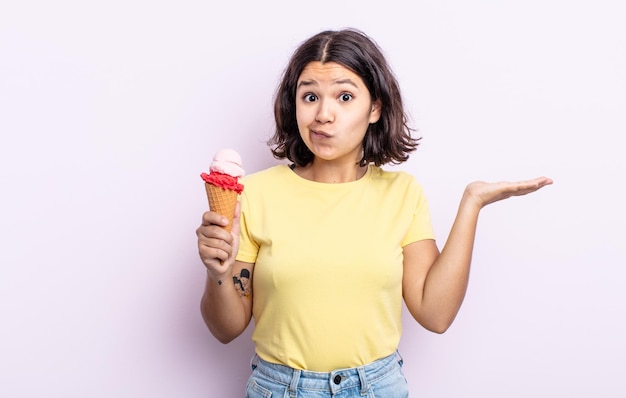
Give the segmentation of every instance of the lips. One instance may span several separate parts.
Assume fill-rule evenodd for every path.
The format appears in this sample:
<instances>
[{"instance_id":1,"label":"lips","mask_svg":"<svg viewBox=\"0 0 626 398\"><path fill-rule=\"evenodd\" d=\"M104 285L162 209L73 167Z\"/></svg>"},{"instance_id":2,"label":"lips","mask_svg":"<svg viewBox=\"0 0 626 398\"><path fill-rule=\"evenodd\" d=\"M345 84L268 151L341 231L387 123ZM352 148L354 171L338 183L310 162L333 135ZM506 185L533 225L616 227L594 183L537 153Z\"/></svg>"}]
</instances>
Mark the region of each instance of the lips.
<instances>
[{"instance_id":1,"label":"lips","mask_svg":"<svg viewBox=\"0 0 626 398\"><path fill-rule=\"evenodd\" d=\"M322 138L330 138L333 137L329 134L323 131L313 130L311 130L311 134L315 137Z\"/></svg>"}]
</instances>

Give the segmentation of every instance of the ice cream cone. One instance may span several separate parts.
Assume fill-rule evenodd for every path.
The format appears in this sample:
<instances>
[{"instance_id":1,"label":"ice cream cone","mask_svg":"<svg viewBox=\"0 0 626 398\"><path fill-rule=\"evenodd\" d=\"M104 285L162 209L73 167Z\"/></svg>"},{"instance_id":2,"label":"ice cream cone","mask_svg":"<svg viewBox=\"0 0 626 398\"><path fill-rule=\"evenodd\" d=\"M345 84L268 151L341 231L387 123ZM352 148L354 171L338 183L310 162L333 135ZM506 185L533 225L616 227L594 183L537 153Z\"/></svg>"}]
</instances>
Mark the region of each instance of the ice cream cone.
<instances>
[{"instance_id":1,"label":"ice cream cone","mask_svg":"<svg viewBox=\"0 0 626 398\"><path fill-rule=\"evenodd\" d=\"M207 183L205 183L206 191L209 203L210 210L215 212L227 218L229 222L225 229L230 232L232 225L235 209L238 197L237 191L224 189L220 187Z\"/></svg>"}]
</instances>

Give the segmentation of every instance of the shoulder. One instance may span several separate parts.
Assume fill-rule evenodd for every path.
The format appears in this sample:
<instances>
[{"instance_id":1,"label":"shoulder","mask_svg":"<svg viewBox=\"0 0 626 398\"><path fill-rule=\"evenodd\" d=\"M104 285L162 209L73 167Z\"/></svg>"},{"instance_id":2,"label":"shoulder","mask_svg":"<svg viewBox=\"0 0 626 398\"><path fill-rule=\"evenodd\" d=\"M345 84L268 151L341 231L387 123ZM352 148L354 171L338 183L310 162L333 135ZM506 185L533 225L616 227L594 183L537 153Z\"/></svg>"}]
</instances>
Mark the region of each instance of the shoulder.
<instances>
[{"instance_id":1,"label":"shoulder","mask_svg":"<svg viewBox=\"0 0 626 398\"><path fill-rule=\"evenodd\" d=\"M385 170L377 166L370 166L372 169L372 181L377 184L381 184L389 186L391 188L409 188L421 191L422 189L421 184L416 180L414 176L407 172L398 170L394 171Z\"/></svg>"},{"instance_id":2,"label":"shoulder","mask_svg":"<svg viewBox=\"0 0 626 398\"><path fill-rule=\"evenodd\" d=\"M290 170L288 165L280 164L282 165L276 165L263 170L252 173L245 176L240 179L241 184L248 184L252 185L261 184L266 184L286 177Z\"/></svg>"},{"instance_id":3,"label":"shoulder","mask_svg":"<svg viewBox=\"0 0 626 398\"><path fill-rule=\"evenodd\" d=\"M252 196L256 197L260 195L264 196L280 194L289 183L290 175L292 173L288 165L282 164L269 167L269 168L249 174L241 178L239 182L244 186L243 195L248 197Z\"/></svg>"}]
</instances>

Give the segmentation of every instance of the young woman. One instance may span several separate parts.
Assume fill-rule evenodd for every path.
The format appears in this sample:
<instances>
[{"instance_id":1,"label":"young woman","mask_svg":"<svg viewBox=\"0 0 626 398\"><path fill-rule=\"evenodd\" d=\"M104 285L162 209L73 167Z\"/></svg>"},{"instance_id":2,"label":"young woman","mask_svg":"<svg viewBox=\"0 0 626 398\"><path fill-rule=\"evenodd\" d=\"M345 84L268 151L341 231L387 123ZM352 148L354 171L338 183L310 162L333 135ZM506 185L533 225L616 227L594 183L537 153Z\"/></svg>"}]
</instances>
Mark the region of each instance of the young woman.
<instances>
[{"instance_id":1,"label":"young woman","mask_svg":"<svg viewBox=\"0 0 626 398\"><path fill-rule=\"evenodd\" d=\"M254 315L253 337L256 352L247 389L247 397L350 397L373 396L390 398L409 396L397 349L401 335L402 299L417 322L432 332L443 333L452 323L465 296L479 210L487 204L516 195L528 194L553 182L544 176L530 181L493 183L475 182L467 185L446 244L440 252L434 239L427 202L419 184L408 173L384 171L380 165L404 162L419 143L411 134L397 81L376 43L359 30L324 31L303 42L292 56L275 97L276 132L270 143L275 157L289 160L292 164L275 166L244 178L245 189L230 234L220 227L227 223L221 215L206 211L197 232L200 256L207 269L206 289L201 304L202 315L212 335L225 344L243 332Z\"/></svg>"}]
</instances>

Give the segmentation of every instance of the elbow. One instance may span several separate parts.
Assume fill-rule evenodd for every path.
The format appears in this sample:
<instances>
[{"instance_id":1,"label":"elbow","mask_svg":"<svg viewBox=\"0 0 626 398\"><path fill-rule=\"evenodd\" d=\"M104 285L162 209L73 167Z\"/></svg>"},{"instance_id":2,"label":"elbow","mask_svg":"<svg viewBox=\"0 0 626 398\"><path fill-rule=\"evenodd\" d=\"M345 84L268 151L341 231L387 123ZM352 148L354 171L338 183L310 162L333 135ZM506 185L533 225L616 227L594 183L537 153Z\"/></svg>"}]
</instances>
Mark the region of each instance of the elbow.
<instances>
[{"instance_id":1,"label":"elbow","mask_svg":"<svg viewBox=\"0 0 626 398\"><path fill-rule=\"evenodd\" d=\"M422 316L420 324L426 329L431 332L438 334L444 334L450 327L453 323L458 313L458 309L455 311L446 311L441 309L437 309L434 313L431 312L430 316Z\"/></svg>"},{"instance_id":2,"label":"elbow","mask_svg":"<svg viewBox=\"0 0 626 398\"><path fill-rule=\"evenodd\" d=\"M210 332L219 342L225 345L235 340L238 336L242 334L245 328L221 328L217 326L207 322L207 325Z\"/></svg>"},{"instance_id":3,"label":"elbow","mask_svg":"<svg viewBox=\"0 0 626 398\"><path fill-rule=\"evenodd\" d=\"M423 320L420 324L427 330L434 333L439 334L443 334L449 329L453 322L454 318L451 319L441 318L439 319L431 319L427 321Z\"/></svg>"},{"instance_id":4,"label":"elbow","mask_svg":"<svg viewBox=\"0 0 626 398\"><path fill-rule=\"evenodd\" d=\"M207 323L208 328L210 332L214 337L217 340L224 345L229 343L236 339L243 331L218 328L209 323Z\"/></svg>"},{"instance_id":5,"label":"elbow","mask_svg":"<svg viewBox=\"0 0 626 398\"><path fill-rule=\"evenodd\" d=\"M216 339L221 343L225 345L233 341L237 336L235 335L228 335L218 334L212 331L211 332Z\"/></svg>"},{"instance_id":6,"label":"elbow","mask_svg":"<svg viewBox=\"0 0 626 398\"><path fill-rule=\"evenodd\" d=\"M225 316L217 311L212 311L204 297L203 297L200 310L204 322L212 336L222 344L227 344L231 342L244 332L250 322L250 318L233 316Z\"/></svg>"},{"instance_id":7,"label":"elbow","mask_svg":"<svg viewBox=\"0 0 626 398\"><path fill-rule=\"evenodd\" d=\"M212 319L203 311L202 313L205 324L212 336L222 344L227 344L231 342L239 336L246 329L246 325L239 327L231 325L221 325Z\"/></svg>"},{"instance_id":8,"label":"elbow","mask_svg":"<svg viewBox=\"0 0 626 398\"><path fill-rule=\"evenodd\" d=\"M425 328L431 332L438 334L443 334L449 329L450 325L451 324L442 324L444 323L440 324L425 326Z\"/></svg>"}]
</instances>

